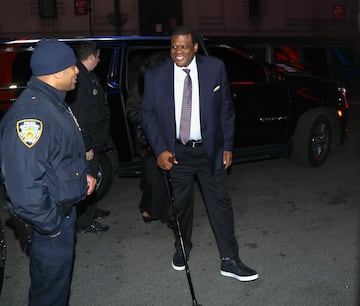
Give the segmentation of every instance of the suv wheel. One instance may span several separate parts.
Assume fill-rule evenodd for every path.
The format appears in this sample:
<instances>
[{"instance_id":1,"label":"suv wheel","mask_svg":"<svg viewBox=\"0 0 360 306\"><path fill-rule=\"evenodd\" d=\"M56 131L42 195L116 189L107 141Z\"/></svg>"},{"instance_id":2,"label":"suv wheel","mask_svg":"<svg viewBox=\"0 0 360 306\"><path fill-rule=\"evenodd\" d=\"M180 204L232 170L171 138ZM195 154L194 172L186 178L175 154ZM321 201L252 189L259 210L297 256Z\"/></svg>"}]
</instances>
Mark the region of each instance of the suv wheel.
<instances>
[{"instance_id":1,"label":"suv wheel","mask_svg":"<svg viewBox=\"0 0 360 306\"><path fill-rule=\"evenodd\" d=\"M324 163L331 149L331 126L327 116L318 111L311 111L304 114L299 121L294 135L293 148L293 157L297 163L307 166L317 167Z\"/></svg>"},{"instance_id":2,"label":"suv wheel","mask_svg":"<svg viewBox=\"0 0 360 306\"><path fill-rule=\"evenodd\" d=\"M97 201L98 200L99 201L104 198L111 188L112 187L113 179L113 169L111 161L107 155L105 154L107 153L101 153L98 158L99 164L97 178L96 189L95 187Z\"/></svg>"}]
</instances>

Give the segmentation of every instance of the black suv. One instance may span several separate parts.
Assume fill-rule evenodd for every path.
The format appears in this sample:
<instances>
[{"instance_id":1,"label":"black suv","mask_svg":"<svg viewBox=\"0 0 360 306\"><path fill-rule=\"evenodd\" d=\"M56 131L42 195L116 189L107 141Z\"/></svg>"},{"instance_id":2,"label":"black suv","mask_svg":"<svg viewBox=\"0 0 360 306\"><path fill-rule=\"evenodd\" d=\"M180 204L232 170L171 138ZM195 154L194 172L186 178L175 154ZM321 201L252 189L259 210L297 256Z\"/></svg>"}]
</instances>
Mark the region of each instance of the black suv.
<instances>
[{"instance_id":1,"label":"black suv","mask_svg":"<svg viewBox=\"0 0 360 306\"><path fill-rule=\"evenodd\" d=\"M271 65L253 56L246 51L227 43L217 41L211 38L202 38L198 53L222 58L226 66L237 116L234 149L234 163L286 156L292 156L298 163L308 166L319 166L325 161L333 144L343 144L347 129L347 106L346 91L341 82L317 77L283 73ZM170 37L145 37L136 36L132 37L108 37L61 39L74 48L84 40L94 40L101 46L101 61L96 69L107 92L111 118L112 135L116 154L116 166L119 176L135 176L141 174L141 160L138 154L134 134L134 129L126 118L125 107L131 85L135 82L137 74L144 61L155 52L168 55L170 50ZM31 74L29 63L31 53L38 40L16 40L0 44L0 112L5 112L25 85ZM109 177L102 172L107 168L105 159L103 166L99 171L103 178Z\"/></svg>"}]
</instances>

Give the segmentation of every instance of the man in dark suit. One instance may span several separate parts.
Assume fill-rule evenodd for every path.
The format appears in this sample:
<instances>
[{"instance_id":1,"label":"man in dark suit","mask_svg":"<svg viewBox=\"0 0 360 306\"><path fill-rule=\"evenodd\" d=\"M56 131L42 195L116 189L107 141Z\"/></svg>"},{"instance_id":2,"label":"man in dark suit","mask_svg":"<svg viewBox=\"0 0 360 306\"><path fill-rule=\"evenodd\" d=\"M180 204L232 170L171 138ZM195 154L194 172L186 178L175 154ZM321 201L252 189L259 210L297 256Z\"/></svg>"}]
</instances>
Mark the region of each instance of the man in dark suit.
<instances>
[{"instance_id":1,"label":"man in dark suit","mask_svg":"<svg viewBox=\"0 0 360 306\"><path fill-rule=\"evenodd\" d=\"M157 163L160 168L170 172L179 220L187 258L188 260L192 244L191 240L193 223L194 201L194 183L198 181L215 236L221 259L221 275L235 278L241 281L251 281L258 278L258 274L240 261L238 253L238 247L234 232L232 203L226 186L227 170L231 165L233 144L235 114L226 72L222 61L213 57L196 55L198 48L197 36L189 27L181 26L174 29L171 36L171 49L170 53L172 61L165 62L151 68L145 73L145 82L143 102L142 107L143 127L157 159ZM185 270L185 265L178 236L175 230L175 246L176 250L171 264L175 270Z\"/></svg>"}]
</instances>

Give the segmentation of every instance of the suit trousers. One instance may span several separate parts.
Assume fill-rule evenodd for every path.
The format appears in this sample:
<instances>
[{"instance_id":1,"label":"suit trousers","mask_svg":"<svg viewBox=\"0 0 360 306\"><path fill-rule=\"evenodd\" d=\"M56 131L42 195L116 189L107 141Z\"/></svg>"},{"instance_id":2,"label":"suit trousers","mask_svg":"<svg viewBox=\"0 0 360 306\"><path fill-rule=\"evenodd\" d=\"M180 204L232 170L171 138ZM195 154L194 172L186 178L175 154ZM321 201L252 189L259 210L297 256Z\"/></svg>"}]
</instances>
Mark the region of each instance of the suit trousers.
<instances>
[{"instance_id":1,"label":"suit trousers","mask_svg":"<svg viewBox=\"0 0 360 306\"><path fill-rule=\"evenodd\" d=\"M30 275L31 281L29 293L29 306L67 306L69 297L72 274L74 254L76 227L76 212L74 207L69 217L64 219L61 226L61 233L55 237L51 237L48 235L43 235L36 231L34 233L34 239L30 253Z\"/></svg>"},{"instance_id":2,"label":"suit trousers","mask_svg":"<svg viewBox=\"0 0 360 306\"><path fill-rule=\"evenodd\" d=\"M200 189L205 205L210 223L215 236L220 256L220 258L227 257L234 258L238 257L238 247L234 232L234 225L232 203L227 187L227 171L223 168L219 169L211 173L209 160L202 144L194 147L176 143L176 157L179 164L175 164L170 173L172 181L177 213L186 251L189 251L192 247L192 240L191 242L193 224L195 195L194 194L196 181L199 185ZM173 227L175 236L175 246L178 251L181 247L175 226ZM174 217L171 211L170 218L174 221Z\"/></svg>"}]
</instances>

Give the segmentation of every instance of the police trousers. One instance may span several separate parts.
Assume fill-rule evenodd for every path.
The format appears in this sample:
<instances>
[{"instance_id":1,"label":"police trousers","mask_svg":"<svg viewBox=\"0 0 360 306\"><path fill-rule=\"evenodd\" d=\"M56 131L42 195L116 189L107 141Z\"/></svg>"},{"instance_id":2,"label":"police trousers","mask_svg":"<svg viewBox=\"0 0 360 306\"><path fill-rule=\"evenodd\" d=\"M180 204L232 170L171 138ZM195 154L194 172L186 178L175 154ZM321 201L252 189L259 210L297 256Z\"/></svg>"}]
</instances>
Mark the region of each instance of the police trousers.
<instances>
[{"instance_id":1,"label":"police trousers","mask_svg":"<svg viewBox=\"0 0 360 306\"><path fill-rule=\"evenodd\" d=\"M68 218L65 218L61 226L61 233L55 237L41 234L35 231L30 253L30 278L31 282L29 292L29 306L67 306L69 298L73 266L76 228L76 211L74 207Z\"/></svg>"}]
</instances>

